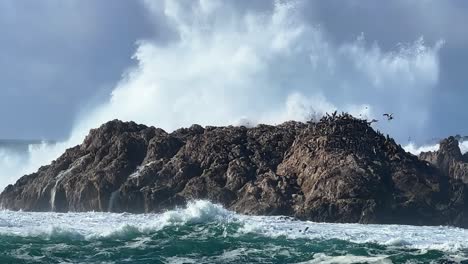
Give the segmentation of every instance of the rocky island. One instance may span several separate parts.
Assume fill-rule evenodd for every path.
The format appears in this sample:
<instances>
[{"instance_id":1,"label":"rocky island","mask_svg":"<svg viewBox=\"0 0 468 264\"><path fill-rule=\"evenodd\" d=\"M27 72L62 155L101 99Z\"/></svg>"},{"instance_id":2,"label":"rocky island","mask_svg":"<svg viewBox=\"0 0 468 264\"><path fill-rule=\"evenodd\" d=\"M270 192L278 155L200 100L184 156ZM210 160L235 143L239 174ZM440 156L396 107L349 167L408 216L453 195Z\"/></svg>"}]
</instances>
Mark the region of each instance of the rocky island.
<instances>
[{"instance_id":1,"label":"rocky island","mask_svg":"<svg viewBox=\"0 0 468 264\"><path fill-rule=\"evenodd\" d=\"M336 114L324 116L319 122L288 122L276 126L264 125L248 128L243 126L205 127L195 125L168 133L161 129L129 122L111 121L91 131L82 144L69 149L60 157L49 165L41 167L36 173L24 176L13 185L8 185L0 196L1 206L6 209L32 211L101 211L138 213L159 212L179 206L193 199L208 199L238 213L261 215L282 215L322 222L343 222L430 225L449 225L468 227L468 155L460 152L457 139L453 137L442 140L438 151L423 153L418 157L407 152L391 138L376 131L365 121L346 114Z\"/></svg>"}]
</instances>

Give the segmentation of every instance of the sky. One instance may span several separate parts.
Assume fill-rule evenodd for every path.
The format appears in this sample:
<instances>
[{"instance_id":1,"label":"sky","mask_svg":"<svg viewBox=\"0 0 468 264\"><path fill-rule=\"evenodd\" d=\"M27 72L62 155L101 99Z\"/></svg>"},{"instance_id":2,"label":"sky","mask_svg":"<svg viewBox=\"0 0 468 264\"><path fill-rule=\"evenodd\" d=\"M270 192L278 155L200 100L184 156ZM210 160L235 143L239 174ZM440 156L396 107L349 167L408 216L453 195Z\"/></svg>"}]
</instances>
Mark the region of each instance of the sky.
<instances>
[{"instance_id":1,"label":"sky","mask_svg":"<svg viewBox=\"0 0 468 264\"><path fill-rule=\"evenodd\" d=\"M114 118L137 121L169 130L195 123L219 125L247 122L260 123L277 123L291 119L303 119L337 109L365 117L379 119L377 127L405 143L410 140L422 143L449 135L468 134L468 114L465 108L468 97L468 28L468 3L464 1L403 0L385 1L356 0L302 1L218 1L212 0L186 1L42 0L2 0L0 7L0 139L47 139L66 141L73 137L82 138L88 129ZM396 114L393 123L386 122L381 116L388 111Z\"/></svg>"}]
</instances>

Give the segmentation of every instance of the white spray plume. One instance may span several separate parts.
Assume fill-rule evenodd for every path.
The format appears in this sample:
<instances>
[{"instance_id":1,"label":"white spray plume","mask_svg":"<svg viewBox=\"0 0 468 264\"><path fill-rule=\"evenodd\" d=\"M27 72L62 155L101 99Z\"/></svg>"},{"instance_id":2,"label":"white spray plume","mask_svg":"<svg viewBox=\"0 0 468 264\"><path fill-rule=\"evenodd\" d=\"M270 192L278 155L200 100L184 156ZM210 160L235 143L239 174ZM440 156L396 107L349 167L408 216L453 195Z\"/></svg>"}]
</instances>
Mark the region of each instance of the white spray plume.
<instances>
[{"instance_id":1,"label":"white spray plume","mask_svg":"<svg viewBox=\"0 0 468 264\"><path fill-rule=\"evenodd\" d=\"M246 122L253 123L277 123L291 119L300 120L336 110L347 111L357 116L380 119L383 112L394 112L396 117L393 123L380 120L376 127L397 137L414 136L423 131L429 107L427 99L438 80L439 70L438 52L442 43L427 46L421 38L412 43L398 45L393 51L384 51L376 44L369 45L363 35L348 43L332 43L323 28L309 24L301 16L301 5L306 3L276 1L273 10L263 12L255 11L240 11L232 6L234 2L222 2L213 0L183 1L168 0L164 1L146 1L145 5L156 21L166 20L178 38L162 45L152 41L140 41L134 56L138 66L129 70L113 91L108 100L76 123L69 140L50 149L46 147L30 151L30 156L15 168L7 170L0 168L0 178L10 181L26 172L32 172L40 165L47 164L67 147L79 144L90 129L112 119L130 120L171 130L194 123L205 125L222 125Z\"/></svg>"},{"instance_id":2,"label":"white spray plume","mask_svg":"<svg viewBox=\"0 0 468 264\"><path fill-rule=\"evenodd\" d=\"M412 142L404 146L405 151L409 152L415 155L418 155L423 152L431 152L438 151L440 147L440 145L439 144L427 145L418 146L414 143ZM459 144L460 149L462 154L464 154L468 152L468 141L460 141Z\"/></svg>"},{"instance_id":3,"label":"white spray plume","mask_svg":"<svg viewBox=\"0 0 468 264\"><path fill-rule=\"evenodd\" d=\"M460 141L459 147L460 145L460 149L462 153L463 154L464 154L468 152L468 141L462 141L461 143Z\"/></svg>"},{"instance_id":4,"label":"white spray plume","mask_svg":"<svg viewBox=\"0 0 468 264\"><path fill-rule=\"evenodd\" d=\"M418 146L414 143L409 143L408 145L404 146L405 151L406 151L415 155L418 155L422 153L423 152L433 152L438 150L439 148L439 144L429 145Z\"/></svg>"}]
</instances>

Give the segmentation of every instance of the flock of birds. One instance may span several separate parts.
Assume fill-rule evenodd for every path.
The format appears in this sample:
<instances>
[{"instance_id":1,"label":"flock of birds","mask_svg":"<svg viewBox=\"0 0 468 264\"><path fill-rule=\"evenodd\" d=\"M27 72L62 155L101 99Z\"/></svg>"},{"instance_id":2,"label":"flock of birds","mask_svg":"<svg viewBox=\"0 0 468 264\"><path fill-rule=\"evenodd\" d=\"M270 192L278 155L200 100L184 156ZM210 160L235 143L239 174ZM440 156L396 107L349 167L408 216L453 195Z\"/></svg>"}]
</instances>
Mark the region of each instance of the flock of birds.
<instances>
[{"instance_id":1,"label":"flock of birds","mask_svg":"<svg viewBox=\"0 0 468 264\"><path fill-rule=\"evenodd\" d=\"M384 113L383 116L387 118L387 121L390 121L394 119L393 114L394 113ZM370 120L372 121L367 121L367 124L370 125L373 123L375 123L379 121L380 120L374 119ZM361 117L362 115L360 114L359 116ZM368 109L368 107L365 108Z\"/></svg>"},{"instance_id":2,"label":"flock of birds","mask_svg":"<svg viewBox=\"0 0 468 264\"><path fill-rule=\"evenodd\" d=\"M383 116L386 117L387 121L390 121L394 119L393 113L384 113ZM375 119L371 119L373 120L367 121L368 125L372 125L370 124L375 123L379 121L380 120ZM361 116L361 115L362 114L358 115Z\"/></svg>"},{"instance_id":3,"label":"flock of birds","mask_svg":"<svg viewBox=\"0 0 468 264\"><path fill-rule=\"evenodd\" d=\"M388 121L390 121L394 119L393 114L394 113L384 113L383 116L387 118ZM375 123L379 121L380 120L374 119L373 119L367 123L370 125L373 123Z\"/></svg>"}]
</instances>

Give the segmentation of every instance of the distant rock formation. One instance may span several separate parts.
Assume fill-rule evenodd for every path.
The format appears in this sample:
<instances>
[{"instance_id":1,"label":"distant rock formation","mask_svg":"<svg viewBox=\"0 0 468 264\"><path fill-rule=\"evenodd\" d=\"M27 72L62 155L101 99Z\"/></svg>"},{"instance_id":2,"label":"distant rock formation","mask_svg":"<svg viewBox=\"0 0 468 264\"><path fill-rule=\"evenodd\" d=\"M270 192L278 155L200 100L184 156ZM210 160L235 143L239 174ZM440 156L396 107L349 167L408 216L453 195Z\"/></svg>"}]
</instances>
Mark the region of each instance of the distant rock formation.
<instances>
[{"instance_id":1,"label":"distant rock formation","mask_svg":"<svg viewBox=\"0 0 468 264\"><path fill-rule=\"evenodd\" d=\"M440 145L439 150L435 152L424 152L419 155L420 159L425 160L429 162L440 170L445 176L463 181L466 184L468 184L468 153L462 154L459 147L459 142L456 137L449 137L449 138L442 140L439 145Z\"/></svg>"},{"instance_id":2,"label":"distant rock formation","mask_svg":"<svg viewBox=\"0 0 468 264\"><path fill-rule=\"evenodd\" d=\"M158 212L181 205L192 199L209 199L239 213L265 215L285 215L316 221L335 222L384 223L426 225L452 225L468 227L468 177L467 158L461 154L455 138L444 139L438 152L421 154L421 159L404 151L394 140L372 129L365 120L357 119L347 114L336 115L336 113L313 123L288 122L277 126L261 125L252 128L240 127L203 127L196 125L167 133L161 129L115 120L91 131L82 144L68 150L52 164L40 168L38 172L25 176L6 188L0 196L0 203L6 209L33 211L103 211L139 213Z\"/></svg>"}]
</instances>

